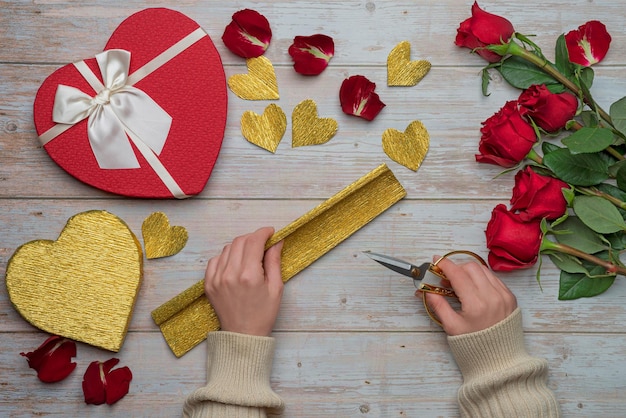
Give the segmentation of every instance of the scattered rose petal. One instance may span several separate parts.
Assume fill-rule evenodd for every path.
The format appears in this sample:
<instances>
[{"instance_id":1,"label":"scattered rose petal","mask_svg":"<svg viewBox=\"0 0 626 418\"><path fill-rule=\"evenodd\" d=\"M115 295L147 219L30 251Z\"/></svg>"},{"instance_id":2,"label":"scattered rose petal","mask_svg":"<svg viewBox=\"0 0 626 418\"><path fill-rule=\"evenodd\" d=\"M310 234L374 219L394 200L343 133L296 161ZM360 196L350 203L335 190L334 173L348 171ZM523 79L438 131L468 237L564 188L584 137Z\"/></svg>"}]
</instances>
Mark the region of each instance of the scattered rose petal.
<instances>
[{"instance_id":1,"label":"scattered rose petal","mask_svg":"<svg viewBox=\"0 0 626 418\"><path fill-rule=\"evenodd\" d=\"M262 14L250 9L243 9L233 14L231 23L227 25L223 34L222 39L226 47L235 54L244 58L253 58L264 54L270 44L272 33L268 20Z\"/></svg>"},{"instance_id":2,"label":"scattered rose petal","mask_svg":"<svg viewBox=\"0 0 626 418\"><path fill-rule=\"evenodd\" d=\"M380 99L378 95L374 92L376 85L365 77L361 75L356 75L344 80L340 89L340 101L343 112L347 114L361 117L371 122L386 105Z\"/></svg>"},{"instance_id":3,"label":"scattered rose petal","mask_svg":"<svg viewBox=\"0 0 626 418\"><path fill-rule=\"evenodd\" d=\"M575 30L571 31L565 35L565 39L570 61L583 66L590 66L601 61L607 54L611 40L611 36L607 32L605 25L598 21L589 21Z\"/></svg>"},{"instance_id":4,"label":"scattered rose petal","mask_svg":"<svg viewBox=\"0 0 626 418\"><path fill-rule=\"evenodd\" d=\"M331 37L321 34L317 34L309 36L296 36L288 51L294 62L294 68L297 73L304 75L318 75L327 67L330 60L334 55L334 42Z\"/></svg>"},{"instance_id":5,"label":"scattered rose petal","mask_svg":"<svg viewBox=\"0 0 626 418\"><path fill-rule=\"evenodd\" d=\"M89 365L84 375L82 384L85 401L88 404L100 405L106 402L109 405L113 404L122 398L128 393L130 383L132 379L132 373L128 367L122 367L115 370L110 370L119 363L119 359L112 358L104 362L94 361Z\"/></svg>"},{"instance_id":6,"label":"scattered rose petal","mask_svg":"<svg viewBox=\"0 0 626 418\"><path fill-rule=\"evenodd\" d=\"M64 379L75 369L76 365L71 359L76 356L76 345L74 341L58 336L51 336L40 346L35 351L27 353L19 353L23 356L27 357L29 367L37 371L37 376L42 382L49 383L57 382Z\"/></svg>"}]
</instances>

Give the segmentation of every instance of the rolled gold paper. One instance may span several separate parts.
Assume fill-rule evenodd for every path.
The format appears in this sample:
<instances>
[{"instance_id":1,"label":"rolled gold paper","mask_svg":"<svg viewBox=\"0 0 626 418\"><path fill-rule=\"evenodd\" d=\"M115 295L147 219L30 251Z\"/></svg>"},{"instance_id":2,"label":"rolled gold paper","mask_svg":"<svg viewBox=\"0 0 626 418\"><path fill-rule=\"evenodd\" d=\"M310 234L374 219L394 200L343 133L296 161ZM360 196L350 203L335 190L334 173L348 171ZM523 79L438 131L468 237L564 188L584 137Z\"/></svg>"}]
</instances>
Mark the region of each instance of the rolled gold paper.
<instances>
[{"instance_id":1,"label":"rolled gold paper","mask_svg":"<svg viewBox=\"0 0 626 418\"><path fill-rule=\"evenodd\" d=\"M266 249L284 239L281 262L281 270L283 281L287 281L401 199L406 196L406 192L388 167L383 164L276 233L266 242ZM219 330L220 325L215 312L205 296L203 282L200 281L153 311L152 316L170 348L177 357L182 356L206 338L208 332Z\"/></svg>"}]
</instances>

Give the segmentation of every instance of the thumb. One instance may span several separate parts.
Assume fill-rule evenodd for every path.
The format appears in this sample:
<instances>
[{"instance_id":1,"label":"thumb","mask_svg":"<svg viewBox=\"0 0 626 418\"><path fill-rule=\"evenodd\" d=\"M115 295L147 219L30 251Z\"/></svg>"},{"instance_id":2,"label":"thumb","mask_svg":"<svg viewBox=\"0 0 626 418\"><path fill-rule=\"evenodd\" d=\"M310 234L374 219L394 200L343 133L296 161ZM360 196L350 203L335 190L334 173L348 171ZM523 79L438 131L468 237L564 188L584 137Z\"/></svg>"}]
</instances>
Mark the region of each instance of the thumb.
<instances>
[{"instance_id":1,"label":"thumb","mask_svg":"<svg viewBox=\"0 0 626 418\"><path fill-rule=\"evenodd\" d=\"M442 324L444 331L449 334L451 329L453 329L459 318L458 314L452 307L444 296L434 293L426 292L426 301L431 310L436 316Z\"/></svg>"},{"instance_id":2,"label":"thumb","mask_svg":"<svg viewBox=\"0 0 626 418\"><path fill-rule=\"evenodd\" d=\"M284 241L280 241L267 250L264 256L263 263L266 279L269 284L276 285L282 287L283 282L282 278L281 269L281 255Z\"/></svg>"}]
</instances>

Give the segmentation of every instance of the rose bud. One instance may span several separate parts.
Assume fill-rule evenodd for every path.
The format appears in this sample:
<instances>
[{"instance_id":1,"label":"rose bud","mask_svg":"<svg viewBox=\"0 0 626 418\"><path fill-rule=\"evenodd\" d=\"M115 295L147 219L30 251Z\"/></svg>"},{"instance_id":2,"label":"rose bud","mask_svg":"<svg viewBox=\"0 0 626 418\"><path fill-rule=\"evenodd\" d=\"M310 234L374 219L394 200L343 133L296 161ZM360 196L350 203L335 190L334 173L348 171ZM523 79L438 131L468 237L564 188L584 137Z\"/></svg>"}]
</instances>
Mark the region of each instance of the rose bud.
<instances>
[{"instance_id":1,"label":"rose bud","mask_svg":"<svg viewBox=\"0 0 626 418\"><path fill-rule=\"evenodd\" d=\"M128 367L122 367L115 370L110 370L119 363L119 359L112 358L104 362L94 361L89 365L84 375L82 384L85 403L90 404L99 405L104 403L113 404L122 398L128 393L130 383L132 379L132 373Z\"/></svg>"},{"instance_id":2,"label":"rose bud","mask_svg":"<svg viewBox=\"0 0 626 418\"><path fill-rule=\"evenodd\" d=\"M482 123L481 133L482 135L479 144L479 154L475 156L476 162L495 164L506 168L514 166L524 159L530 151L537 140L536 134L532 126L521 117L516 101L509 101L495 114Z\"/></svg>"},{"instance_id":3,"label":"rose bud","mask_svg":"<svg viewBox=\"0 0 626 418\"><path fill-rule=\"evenodd\" d=\"M29 367L37 371L37 376L42 382L49 383L57 382L65 379L75 368L77 364L70 360L76 356L76 345L74 341L58 336L51 336L40 346L35 351L27 353L20 353L20 355L27 357Z\"/></svg>"},{"instance_id":4,"label":"rose bud","mask_svg":"<svg viewBox=\"0 0 626 418\"><path fill-rule=\"evenodd\" d=\"M570 62L587 67L599 62L606 56L611 42L611 37L607 31L605 25L598 21L589 21L575 30L569 32L564 35Z\"/></svg>"},{"instance_id":5,"label":"rose bud","mask_svg":"<svg viewBox=\"0 0 626 418\"><path fill-rule=\"evenodd\" d=\"M483 58L489 62L500 62L501 56L485 48L487 45L498 44L505 44L508 42L515 31L513 26L510 21L502 17L486 12L479 7L475 1L471 9L472 16L461 23L457 31L455 42L457 46L470 48Z\"/></svg>"},{"instance_id":6,"label":"rose bud","mask_svg":"<svg viewBox=\"0 0 626 418\"><path fill-rule=\"evenodd\" d=\"M327 67L330 60L334 54L334 42L331 37L321 34L317 34L310 36L296 36L288 51L294 62L294 68L297 73L304 75L318 75Z\"/></svg>"},{"instance_id":7,"label":"rose bud","mask_svg":"<svg viewBox=\"0 0 626 418\"><path fill-rule=\"evenodd\" d=\"M576 113L578 106L578 99L572 94L567 92L559 93L553 93L544 85L533 85L521 93L518 100L520 114L531 118L536 124L547 132L553 133L565 127L566 123L573 118Z\"/></svg>"},{"instance_id":8,"label":"rose bud","mask_svg":"<svg viewBox=\"0 0 626 418\"><path fill-rule=\"evenodd\" d=\"M340 101L343 112L349 115L357 116L370 121L375 118L385 105L374 91L376 85L365 77L361 75L356 75L344 80L340 88Z\"/></svg>"},{"instance_id":9,"label":"rose bud","mask_svg":"<svg viewBox=\"0 0 626 418\"><path fill-rule=\"evenodd\" d=\"M226 47L235 54L244 58L253 58L263 55L267 49L271 41L272 33L268 20L261 14L251 9L244 9L233 14L231 23L227 25L223 34L222 39Z\"/></svg>"},{"instance_id":10,"label":"rose bud","mask_svg":"<svg viewBox=\"0 0 626 418\"><path fill-rule=\"evenodd\" d=\"M567 208L567 203L562 192L563 188L569 188L568 184L559 179L538 174L528 166L524 169L517 172L511 200L511 211L518 213L521 220L525 222L532 220L545 218L548 220L554 220L564 215Z\"/></svg>"},{"instance_id":11,"label":"rose bud","mask_svg":"<svg viewBox=\"0 0 626 418\"><path fill-rule=\"evenodd\" d=\"M494 209L486 230L487 247L490 251L487 260L494 271L508 271L530 267L537 262L542 236L539 219L524 222L518 215L508 211L505 205L499 204Z\"/></svg>"}]
</instances>

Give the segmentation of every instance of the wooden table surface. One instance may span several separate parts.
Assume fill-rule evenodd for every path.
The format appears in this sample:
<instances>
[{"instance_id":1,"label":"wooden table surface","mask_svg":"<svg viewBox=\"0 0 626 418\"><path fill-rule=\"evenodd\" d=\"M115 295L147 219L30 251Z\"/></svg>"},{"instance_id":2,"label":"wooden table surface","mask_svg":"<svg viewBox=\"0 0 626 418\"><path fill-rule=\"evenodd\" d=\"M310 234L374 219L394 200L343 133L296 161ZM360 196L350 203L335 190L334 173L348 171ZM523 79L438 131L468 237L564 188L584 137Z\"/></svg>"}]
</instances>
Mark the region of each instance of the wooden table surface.
<instances>
[{"instance_id":1,"label":"wooden table surface","mask_svg":"<svg viewBox=\"0 0 626 418\"><path fill-rule=\"evenodd\" d=\"M129 395L113 406L86 406L81 391L82 374L90 361L109 359L113 354L79 343L76 372L59 384L42 384L18 353L36 348L47 335L31 326L10 306L5 286L0 286L0 417L61 416L178 417L184 397L205 382L206 347L203 343L178 360L172 355L149 312L202 278L207 260L235 236L268 224L280 229L382 163L387 163L407 191L407 197L287 283L274 335L278 338L271 384L287 403L285 417L458 417L455 395L462 378L449 352L443 332L427 318L411 282L378 266L360 252L373 250L417 261L455 249L467 249L486 255L484 231L493 206L509 201L514 177L510 174L495 178L500 168L475 162L481 122L518 94L497 76L490 86L491 97L480 95L480 71L485 62L452 44L459 23L470 15L471 0L375 1L286 0L269 2L181 1L0 1L0 274L18 246L34 239L56 239L68 218L82 211L101 208L120 216L140 238L142 221L153 211L166 212L172 224L185 226L191 232L185 249L174 257L145 261L143 283L125 343L117 356L134 374ZM246 109L260 113L271 101L243 101L229 91L228 118L222 150L207 186L199 196L184 201L131 199L107 194L75 180L52 161L38 141L33 122L32 107L36 91L45 78L61 65L96 55L121 20L144 7L172 7L197 21L210 35L220 53L227 76L246 72L244 60L231 54L220 41L223 30L236 10L250 7L264 14L272 24L273 38L266 55L275 65L280 93L278 103L288 116L296 104L309 97L317 102L320 115L338 120L338 134L325 145L291 148L291 126L274 155L249 143L241 136L240 117ZM535 281L535 269L501 275L523 309L528 351L550 361L550 384L568 417L618 417L626 415L626 288L622 277L600 297L566 302L557 301L558 272L546 258L542 272L543 292ZM537 35L535 39L550 59L556 37L594 18L605 23L613 39L609 55L595 70L594 96L605 107L626 94L626 10L621 0L534 0L525 2L480 2L483 9L509 18L520 33ZM422 120L430 134L430 149L421 168L416 173L390 160L382 151L381 134L387 127L402 130L413 120ZM294 72L287 50L294 36L324 33L334 38L337 53L321 76L304 78ZM337 91L344 78L360 73L377 83L377 91L387 106L372 123L341 113ZM411 42L411 59L429 59L432 71L416 87L387 87L386 57L393 47L403 40Z\"/></svg>"}]
</instances>

